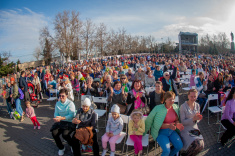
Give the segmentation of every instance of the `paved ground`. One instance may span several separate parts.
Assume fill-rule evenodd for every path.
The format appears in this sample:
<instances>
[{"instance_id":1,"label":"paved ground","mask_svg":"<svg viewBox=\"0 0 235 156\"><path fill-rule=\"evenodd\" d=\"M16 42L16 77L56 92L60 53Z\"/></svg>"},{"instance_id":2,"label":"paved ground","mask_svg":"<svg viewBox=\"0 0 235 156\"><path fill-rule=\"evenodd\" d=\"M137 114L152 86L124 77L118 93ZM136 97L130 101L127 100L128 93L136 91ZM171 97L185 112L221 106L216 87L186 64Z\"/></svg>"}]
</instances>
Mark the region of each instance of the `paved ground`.
<instances>
[{"instance_id":1,"label":"paved ground","mask_svg":"<svg viewBox=\"0 0 235 156\"><path fill-rule=\"evenodd\" d=\"M49 131L53 122L53 117L55 102L51 102L50 104L44 99L42 104L40 104L39 108L35 108L36 115L41 125L41 130L34 130L30 119L26 118L22 123L16 120L9 119L6 110L6 106L4 106L1 99L0 106L0 155L5 156L56 156L58 151L56 146ZM207 113L203 113L204 119L199 123L199 127L201 131L204 138L205 144L205 149L198 155L213 156L221 156L219 155L230 156L235 155L235 144L233 144L229 147L223 148L217 141L217 133L216 133L219 129L219 125L215 124L207 125ZM152 139L150 139L149 155L154 156L154 143ZM117 146L116 154L119 155L126 155L121 153L122 147L125 146L123 142ZM104 134L104 129L102 128L97 136L99 136L100 152L102 152L100 137ZM65 155L68 156L72 156L69 146L64 142L66 148ZM186 94L180 94L180 105L186 100ZM128 154L133 156L134 149L130 146ZM157 155L160 155L161 149L159 146L156 151ZM212 122L216 122L216 116L212 116ZM99 121L99 126L104 126L104 122ZM75 103L77 108L79 106L79 102L77 100ZM25 111L25 105L22 102L22 106ZM146 155L146 148L144 148L144 155ZM86 153L83 155L93 155L90 153Z\"/></svg>"}]
</instances>

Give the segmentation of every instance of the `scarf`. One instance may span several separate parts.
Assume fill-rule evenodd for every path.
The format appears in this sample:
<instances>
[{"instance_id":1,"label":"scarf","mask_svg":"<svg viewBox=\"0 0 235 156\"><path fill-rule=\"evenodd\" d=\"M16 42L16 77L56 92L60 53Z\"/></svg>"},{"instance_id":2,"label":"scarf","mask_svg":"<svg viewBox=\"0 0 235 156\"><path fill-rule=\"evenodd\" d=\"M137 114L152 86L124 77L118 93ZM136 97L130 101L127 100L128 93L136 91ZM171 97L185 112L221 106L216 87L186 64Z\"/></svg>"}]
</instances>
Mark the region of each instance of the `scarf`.
<instances>
[{"instance_id":1,"label":"scarf","mask_svg":"<svg viewBox=\"0 0 235 156\"><path fill-rule=\"evenodd\" d=\"M170 86L169 91L172 91L172 86L171 79L169 79L169 83L166 79L166 83Z\"/></svg>"},{"instance_id":2,"label":"scarf","mask_svg":"<svg viewBox=\"0 0 235 156\"><path fill-rule=\"evenodd\" d=\"M119 95L121 93L122 89L118 90L114 89L113 88L114 94L118 94Z\"/></svg>"},{"instance_id":3,"label":"scarf","mask_svg":"<svg viewBox=\"0 0 235 156\"><path fill-rule=\"evenodd\" d=\"M137 97L135 101L134 102L134 108L137 109L141 107L144 107L145 105L140 98L141 97ZM135 90L133 88L132 92L133 90L133 95L136 96L136 94L137 94Z\"/></svg>"}]
</instances>

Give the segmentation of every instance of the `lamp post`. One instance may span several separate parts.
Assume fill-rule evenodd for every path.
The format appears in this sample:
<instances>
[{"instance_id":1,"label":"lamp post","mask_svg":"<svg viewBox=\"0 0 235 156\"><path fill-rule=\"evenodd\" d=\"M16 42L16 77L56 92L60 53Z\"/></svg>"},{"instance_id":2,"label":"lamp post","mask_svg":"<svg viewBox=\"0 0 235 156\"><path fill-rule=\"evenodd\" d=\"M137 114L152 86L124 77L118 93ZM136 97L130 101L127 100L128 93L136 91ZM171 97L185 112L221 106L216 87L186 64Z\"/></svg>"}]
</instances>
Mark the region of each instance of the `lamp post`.
<instances>
[{"instance_id":1,"label":"lamp post","mask_svg":"<svg viewBox=\"0 0 235 156\"><path fill-rule=\"evenodd\" d=\"M162 54L163 52L163 38L161 38L162 42L162 46L161 44L162 48Z\"/></svg>"}]
</instances>

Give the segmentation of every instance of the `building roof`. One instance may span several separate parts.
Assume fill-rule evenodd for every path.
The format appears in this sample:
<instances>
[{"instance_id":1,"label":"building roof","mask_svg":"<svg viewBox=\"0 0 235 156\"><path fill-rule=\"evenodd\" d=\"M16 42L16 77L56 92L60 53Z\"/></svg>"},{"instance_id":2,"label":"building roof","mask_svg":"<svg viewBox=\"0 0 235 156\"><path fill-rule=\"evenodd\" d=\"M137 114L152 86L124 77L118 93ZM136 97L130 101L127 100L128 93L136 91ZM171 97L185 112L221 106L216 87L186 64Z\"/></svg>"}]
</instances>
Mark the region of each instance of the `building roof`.
<instances>
[{"instance_id":1,"label":"building roof","mask_svg":"<svg viewBox=\"0 0 235 156\"><path fill-rule=\"evenodd\" d=\"M180 32L179 35L191 35L198 36L198 34L197 33L185 32Z\"/></svg>"}]
</instances>

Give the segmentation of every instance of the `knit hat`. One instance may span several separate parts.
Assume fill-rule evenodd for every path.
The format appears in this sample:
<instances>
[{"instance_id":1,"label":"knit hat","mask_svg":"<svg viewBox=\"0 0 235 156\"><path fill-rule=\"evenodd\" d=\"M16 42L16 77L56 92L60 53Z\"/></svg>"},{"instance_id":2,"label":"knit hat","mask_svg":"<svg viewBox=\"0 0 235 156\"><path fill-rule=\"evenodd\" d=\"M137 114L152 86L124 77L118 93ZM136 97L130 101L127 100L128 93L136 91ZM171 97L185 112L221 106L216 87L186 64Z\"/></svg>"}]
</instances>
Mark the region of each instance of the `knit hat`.
<instances>
[{"instance_id":1,"label":"knit hat","mask_svg":"<svg viewBox=\"0 0 235 156\"><path fill-rule=\"evenodd\" d=\"M132 119L133 115L137 114L141 114L141 120L143 117L143 113L137 110L133 110L130 116L133 121L133 117Z\"/></svg>"},{"instance_id":2,"label":"knit hat","mask_svg":"<svg viewBox=\"0 0 235 156\"><path fill-rule=\"evenodd\" d=\"M91 102L89 98L85 98L85 99L82 103L82 107L84 105L90 107L91 106Z\"/></svg>"},{"instance_id":3,"label":"knit hat","mask_svg":"<svg viewBox=\"0 0 235 156\"><path fill-rule=\"evenodd\" d=\"M111 112L114 112L120 114L120 107L118 105L114 104L111 109Z\"/></svg>"},{"instance_id":4,"label":"knit hat","mask_svg":"<svg viewBox=\"0 0 235 156\"><path fill-rule=\"evenodd\" d=\"M14 81L16 80L12 77L11 76L10 81Z\"/></svg>"}]
</instances>

